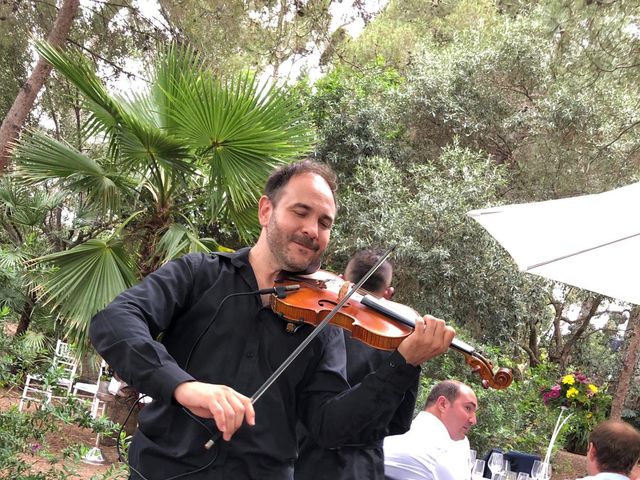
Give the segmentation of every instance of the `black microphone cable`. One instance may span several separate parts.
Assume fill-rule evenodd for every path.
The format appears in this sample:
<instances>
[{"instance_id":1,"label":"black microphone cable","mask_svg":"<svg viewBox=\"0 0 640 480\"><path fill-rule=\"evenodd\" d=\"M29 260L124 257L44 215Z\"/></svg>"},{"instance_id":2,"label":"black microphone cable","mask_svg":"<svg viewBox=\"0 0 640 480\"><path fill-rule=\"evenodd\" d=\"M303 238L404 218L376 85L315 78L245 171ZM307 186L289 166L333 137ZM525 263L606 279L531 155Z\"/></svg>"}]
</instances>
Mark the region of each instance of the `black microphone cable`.
<instances>
[{"instance_id":1,"label":"black microphone cable","mask_svg":"<svg viewBox=\"0 0 640 480\"><path fill-rule=\"evenodd\" d=\"M274 294L280 299L285 298L288 293L299 289L301 285L286 285L256 290L249 292L240 292L229 294L222 299L207 325L194 342L190 350L184 365L183 370L187 371L189 365L192 357L202 339L211 327L226 301L231 298L241 296ZM118 431L118 437L116 441L116 449L119 461L126 465L143 480L150 480L127 462L122 455L120 448L120 440L126 424L139 401L148 396L144 393L132 405L123 423ZM173 480L200 472L208 468L214 463L217 458L217 449L211 461L205 465L194 470L169 477L163 480ZM204 428L212 438L215 436L214 432L199 418L191 412L186 407L181 407L186 414Z\"/></svg>"}]
</instances>

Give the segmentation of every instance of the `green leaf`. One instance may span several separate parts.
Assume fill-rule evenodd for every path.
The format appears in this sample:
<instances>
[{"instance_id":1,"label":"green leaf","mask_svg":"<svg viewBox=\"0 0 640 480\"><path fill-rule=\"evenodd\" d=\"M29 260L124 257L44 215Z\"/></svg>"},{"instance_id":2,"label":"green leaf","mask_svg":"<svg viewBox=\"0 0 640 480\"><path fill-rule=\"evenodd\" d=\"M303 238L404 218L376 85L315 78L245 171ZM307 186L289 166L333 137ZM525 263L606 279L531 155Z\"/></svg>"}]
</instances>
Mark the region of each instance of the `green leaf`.
<instances>
[{"instance_id":1,"label":"green leaf","mask_svg":"<svg viewBox=\"0 0 640 480\"><path fill-rule=\"evenodd\" d=\"M211 243L212 239L202 239L198 237L197 232L193 226L186 227L178 224L172 224L162 237L158 245L158 250L163 256L163 264L186 253L201 252L210 252L211 248L204 242ZM217 248L217 243L214 243Z\"/></svg>"},{"instance_id":2,"label":"green leaf","mask_svg":"<svg viewBox=\"0 0 640 480\"><path fill-rule=\"evenodd\" d=\"M106 240L92 239L70 250L47 255L36 259L32 262L51 264L57 268L40 287L47 298L47 303L52 304L67 322L69 331L76 344L81 345L86 341L87 325L92 316L102 309L120 293L136 282L132 258L128 255L120 241L113 239Z\"/></svg>"},{"instance_id":3,"label":"green leaf","mask_svg":"<svg viewBox=\"0 0 640 480\"><path fill-rule=\"evenodd\" d=\"M53 179L66 179L66 187L72 191L86 193L89 202L101 205L104 210L118 211L120 199L120 191L130 188L130 184L126 178L106 172L98 162L79 152L70 146L36 131L24 137L15 149L15 154L19 178L28 185Z\"/></svg>"}]
</instances>

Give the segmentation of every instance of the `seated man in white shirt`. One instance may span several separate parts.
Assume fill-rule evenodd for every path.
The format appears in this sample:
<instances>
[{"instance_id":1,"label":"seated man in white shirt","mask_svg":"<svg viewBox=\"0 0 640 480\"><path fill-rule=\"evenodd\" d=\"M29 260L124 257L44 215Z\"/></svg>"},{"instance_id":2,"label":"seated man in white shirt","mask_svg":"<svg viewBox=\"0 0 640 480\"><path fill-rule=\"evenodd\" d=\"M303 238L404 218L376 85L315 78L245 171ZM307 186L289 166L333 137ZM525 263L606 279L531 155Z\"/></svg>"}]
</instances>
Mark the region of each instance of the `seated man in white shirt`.
<instances>
[{"instance_id":1,"label":"seated man in white shirt","mask_svg":"<svg viewBox=\"0 0 640 480\"><path fill-rule=\"evenodd\" d=\"M432 388L423 411L419 413L413 421L410 430L403 435L389 436L384 440L385 476L390 480L465 480L470 478L470 446L466 435L472 426L476 424L477 398L472 389L463 383L451 380L447 380L439 383Z\"/></svg>"},{"instance_id":2,"label":"seated man in white shirt","mask_svg":"<svg viewBox=\"0 0 640 480\"><path fill-rule=\"evenodd\" d=\"M587 470L590 476L585 477L581 480L629 480L632 471L640 459L640 433L632 425L620 420L608 420L598 425L590 434L587 456Z\"/></svg>"}]
</instances>

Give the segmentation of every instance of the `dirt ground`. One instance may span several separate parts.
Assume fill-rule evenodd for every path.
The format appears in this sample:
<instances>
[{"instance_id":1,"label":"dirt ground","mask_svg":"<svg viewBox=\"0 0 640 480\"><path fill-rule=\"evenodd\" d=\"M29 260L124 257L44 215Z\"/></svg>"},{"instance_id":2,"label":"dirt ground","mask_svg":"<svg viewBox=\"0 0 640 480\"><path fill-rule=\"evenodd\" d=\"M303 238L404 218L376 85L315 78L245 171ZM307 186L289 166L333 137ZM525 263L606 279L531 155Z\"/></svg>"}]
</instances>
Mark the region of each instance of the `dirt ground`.
<instances>
[{"instance_id":1,"label":"dirt ground","mask_svg":"<svg viewBox=\"0 0 640 480\"><path fill-rule=\"evenodd\" d=\"M64 459L62 455L63 450L72 445L80 445L91 447L95 444L96 436L91 430L70 425L60 424L58 431L48 436L46 444L39 455L29 455L24 457L25 462L31 465L32 472L40 472L48 470L53 466L61 471L65 467L75 474L65 477L71 480L86 479L100 479L109 469L121 466L117 459L117 453L115 447L101 445L100 449L105 460L105 464L97 465L85 463L79 459L71 458ZM553 462L554 467L552 480L574 480L586 475L586 464L585 457L562 451L558 451L555 456ZM11 390L0 390L0 410L4 410L18 404L20 392L15 389ZM116 478L127 478L124 474Z\"/></svg>"},{"instance_id":2,"label":"dirt ground","mask_svg":"<svg viewBox=\"0 0 640 480\"><path fill-rule=\"evenodd\" d=\"M552 480L566 480L580 478L587 475L586 466L586 457L563 451L558 451L553 460L553 473Z\"/></svg>"}]
</instances>

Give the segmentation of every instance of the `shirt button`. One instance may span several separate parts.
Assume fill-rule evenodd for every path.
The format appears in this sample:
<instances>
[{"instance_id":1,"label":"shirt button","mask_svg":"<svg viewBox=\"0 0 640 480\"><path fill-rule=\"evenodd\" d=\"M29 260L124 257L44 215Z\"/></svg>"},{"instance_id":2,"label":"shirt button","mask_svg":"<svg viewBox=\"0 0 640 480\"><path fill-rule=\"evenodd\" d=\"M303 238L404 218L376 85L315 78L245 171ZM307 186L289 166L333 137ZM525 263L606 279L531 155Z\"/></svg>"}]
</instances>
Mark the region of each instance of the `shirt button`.
<instances>
[{"instance_id":1,"label":"shirt button","mask_svg":"<svg viewBox=\"0 0 640 480\"><path fill-rule=\"evenodd\" d=\"M246 358L253 358L255 355L255 353L253 352L249 352L246 354Z\"/></svg>"},{"instance_id":2,"label":"shirt button","mask_svg":"<svg viewBox=\"0 0 640 480\"><path fill-rule=\"evenodd\" d=\"M391 361L389 365L390 365L390 367L394 368L396 367L396 363L393 361Z\"/></svg>"}]
</instances>

